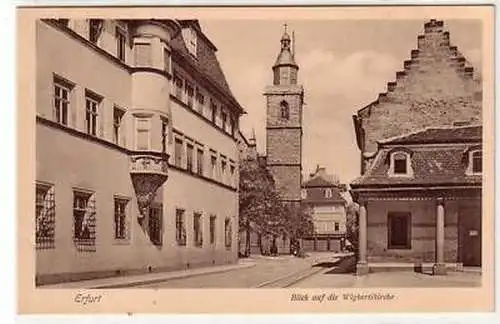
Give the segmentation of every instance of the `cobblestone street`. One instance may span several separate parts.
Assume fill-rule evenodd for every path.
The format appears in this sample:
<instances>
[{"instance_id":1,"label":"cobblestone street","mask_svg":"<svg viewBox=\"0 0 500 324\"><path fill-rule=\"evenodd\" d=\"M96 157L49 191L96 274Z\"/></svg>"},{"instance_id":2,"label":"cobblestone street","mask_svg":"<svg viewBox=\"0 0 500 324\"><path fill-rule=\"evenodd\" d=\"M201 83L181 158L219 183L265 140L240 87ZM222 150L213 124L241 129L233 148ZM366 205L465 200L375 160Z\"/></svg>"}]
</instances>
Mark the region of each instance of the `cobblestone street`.
<instances>
[{"instance_id":1,"label":"cobblestone street","mask_svg":"<svg viewBox=\"0 0 500 324\"><path fill-rule=\"evenodd\" d=\"M435 276L408 271L386 272L371 273L365 276L357 277L352 272L355 260L351 257L337 257L326 255L312 255L304 259L286 256L272 258L255 256L243 261L255 263L254 267L185 278L168 280L163 282L137 285L133 288L259 288L369 288L384 287L396 288L415 287L419 288L432 287L477 287L481 285L481 271L450 272L445 276Z\"/></svg>"},{"instance_id":2,"label":"cobblestone street","mask_svg":"<svg viewBox=\"0 0 500 324\"><path fill-rule=\"evenodd\" d=\"M254 267L226 272L203 275L180 279L169 280L164 282L158 283L135 286L134 288L250 288L255 287L266 282L271 281L290 274L311 268L312 262L310 258L303 259L289 256L274 258L252 257L242 262L256 262Z\"/></svg>"}]
</instances>

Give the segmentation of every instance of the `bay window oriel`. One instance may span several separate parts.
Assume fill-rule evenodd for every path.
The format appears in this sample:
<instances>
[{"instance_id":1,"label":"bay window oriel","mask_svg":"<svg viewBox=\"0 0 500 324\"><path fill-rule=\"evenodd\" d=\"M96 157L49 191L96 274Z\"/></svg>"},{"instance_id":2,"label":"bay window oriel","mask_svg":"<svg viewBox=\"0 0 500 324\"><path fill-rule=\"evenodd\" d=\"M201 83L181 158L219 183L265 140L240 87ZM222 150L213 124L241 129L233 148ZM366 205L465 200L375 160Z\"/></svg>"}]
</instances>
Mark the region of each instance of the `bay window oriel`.
<instances>
[{"instance_id":1,"label":"bay window oriel","mask_svg":"<svg viewBox=\"0 0 500 324\"><path fill-rule=\"evenodd\" d=\"M151 146L151 118L149 117L136 117L135 122L135 126L136 130L135 135L135 141L136 145L135 146L136 150L150 150Z\"/></svg>"}]
</instances>

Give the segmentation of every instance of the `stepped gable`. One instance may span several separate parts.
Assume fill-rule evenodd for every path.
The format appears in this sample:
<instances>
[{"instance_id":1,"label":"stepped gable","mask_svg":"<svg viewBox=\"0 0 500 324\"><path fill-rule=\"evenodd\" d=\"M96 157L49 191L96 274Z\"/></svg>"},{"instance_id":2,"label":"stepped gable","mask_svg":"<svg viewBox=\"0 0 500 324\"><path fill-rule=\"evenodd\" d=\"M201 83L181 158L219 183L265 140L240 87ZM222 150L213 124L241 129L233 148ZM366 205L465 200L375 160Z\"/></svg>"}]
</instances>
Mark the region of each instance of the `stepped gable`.
<instances>
[{"instance_id":1,"label":"stepped gable","mask_svg":"<svg viewBox=\"0 0 500 324\"><path fill-rule=\"evenodd\" d=\"M471 123L481 122L482 90L480 76L455 45L451 43L450 33L445 30L443 21L433 19L424 24L424 33L417 36L417 48L410 51L410 58L403 62L403 68L396 72L395 79L387 83L386 92L379 94L376 100L360 110L354 117L358 146L364 152L374 152L376 148L376 142L383 139L396 136L426 127L439 126L451 126L454 122Z\"/></svg>"}]
</instances>

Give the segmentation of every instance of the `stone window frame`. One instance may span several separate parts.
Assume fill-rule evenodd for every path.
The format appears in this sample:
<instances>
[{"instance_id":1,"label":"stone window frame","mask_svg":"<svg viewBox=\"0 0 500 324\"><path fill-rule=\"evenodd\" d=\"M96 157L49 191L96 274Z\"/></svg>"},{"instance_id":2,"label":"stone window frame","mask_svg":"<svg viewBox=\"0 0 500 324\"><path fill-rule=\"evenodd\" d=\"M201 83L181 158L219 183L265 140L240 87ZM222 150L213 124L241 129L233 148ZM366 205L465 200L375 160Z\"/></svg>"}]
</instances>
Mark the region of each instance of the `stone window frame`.
<instances>
[{"instance_id":1,"label":"stone window frame","mask_svg":"<svg viewBox=\"0 0 500 324\"><path fill-rule=\"evenodd\" d=\"M123 127L124 129L124 118L126 111L127 110L123 108L116 105L114 105L113 108L113 142L118 145L119 145L123 144L121 140L122 135L125 133Z\"/></svg>"},{"instance_id":2,"label":"stone window frame","mask_svg":"<svg viewBox=\"0 0 500 324\"><path fill-rule=\"evenodd\" d=\"M73 188L72 192L73 192L72 196L73 200L72 205L72 219L73 241L78 251L83 252L85 251L90 252L96 252L96 232L97 228L96 205L96 195L94 191L78 188ZM80 226L83 231L84 224L88 230L88 237L84 237L81 233L77 233L77 224L78 223L77 215L83 213ZM81 202L84 202L84 205L80 205Z\"/></svg>"},{"instance_id":3,"label":"stone window frame","mask_svg":"<svg viewBox=\"0 0 500 324\"><path fill-rule=\"evenodd\" d=\"M91 90L86 88L85 91L85 132L89 135L96 137L98 137L103 134L101 130L102 124L102 114L100 114L102 109L102 104L104 97Z\"/></svg>"},{"instance_id":4,"label":"stone window frame","mask_svg":"<svg viewBox=\"0 0 500 324\"><path fill-rule=\"evenodd\" d=\"M154 202L149 210L148 231L149 236L151 242L154 246L159 247L163 246L164 222L163 217L163 203L159 202ZM158 221L155 224L154 220Z\"/></svg>"},{"instance_id":5,"label":"stone window frame","mask_svg":"<svg viewBox=\"0 0 500 324\"><path fill-rule=\"evenodd\" d=\"M326 188L324 191L324 197L327 198L332 198L333 194L332 189L330 188Z\"/></svg>"},{"instance_id":6,"label":"stone window frame","mask_svg":"<svg viewBox=\"0 0 500 324\"><path fill-rule=\"evenodd\" d=\"M36 249L51 249L55 248L55 231L56 227L55 202L55 186L52 184L36 181L35 200L35 233ZM45 231L40 230L43 227Z\"/></svg>"},{"instance_id":7,"label":"stone window frame","mask_svg":"<svg viewBox=\"0 0 500 324\"><path fill-rule=\"evenodd\" d=\"M127 31L121 26L117 25L115 26L116 48L116 56L120 61L125 62L126 62L127 53Z\"/></svg>"},{"instance_id":8,"label":"stone window frame","mask_svg":"<svg viewBox=\"0 0 500 324\"><path fill-rule=\"evenodd\" d=\"M186 216L185 218L186 210L183 208L176 208L175 211L175 221L176 241L178 246L187 246L187 240L186 221Z\"/></svg>"},{"instance_id":9,"label":"stone window frame","mask_svg":"<svg viewBox=\"0 0 500 324\"><path fill-rule=\"evenodd\" d=\"M467 175L471 176L482 175L483 163L483 155L482 148L475 148L468 151L468 163L466 171L466 175ZM481 161L481 169L480 171L474 170L474 159L476 154L476 159L479 152L479 157Z\"/></svg>"},{"instance_id":10,"label":"stone window frame","mask_svg":"<svg viewBox=\"0 0 500 324\"><path fill-rule=\"evenodd\" d=\"M88 22L88 38L90 42L97 45L99 42L100 38L101 38L104 27L104 20L102 19L89 19Z\"/></svg>"},{"instance_id":11,"label":"stone window frame","mask_svg":"<svg viewBox=\"0 0 500 324\"><path fill-rule=\"evenodd\" d=\"M389 211L387 214L387 249L392 250L412 250L412 216L411 212L405 211ZM396 217L402 217L406 218L407 235L407 239L405 244L401 245L396 245L392 244L392 240L391 239L393 230L392 229L392 224L391 220Z\"/></svg>"},{"instance_id":12,"label":"stone window frame","mask_svg":"<svg viewBox=\"0 0 500 324\"><path fill-rule=\"evenodd\" d=\"M194 211L193 214L193 240L194 246L198 248L202 248L203 246L203 213L198 211Z\"/></svg>"},{"instance_id":13,"label":"stone window frame","mask_svg":"<svg viewBox=\"0 0 500 324\"><path fill-rule=\"evenodd\" d=\"M216 242L217 224L217 217L215 214L211 214L209 218L209 234L210 232L209 241L210 245L214 245L215 247L217 240Z\"/></svg>"},{"instance_id":14,"label":"stone window frame","mask_svg":"<svg viewBox=\"0 0 500 324\"><path fill-rule=\"evenodd\" d=\"M391 151L389 154L389 162L390 160L389 165L388 176L391 177L407 177L412 178L413 176L413 170L411 160L411 155L412 155L410 151L399 149L398 149ZM398 156L404 156L404 158L406 162L406 168L405 173L396 173L395 166L395 162Z\"/></svg>"},{"instance_id":15,"label":"stone window frame","mask_svg":"<svg viewBox=\"0 0 500 324\"><path fill-rule=\"evenodd\" d=\"M280 103L280 118L282 119L289 120L290 118L290 107L287 101L283 100Z\"/></svg>"},{"instance_id":16,"label":"stone window frame","mask_svg":"<svg viewBox=\"0 0 500 324\"><path fill-rule=\"evenodd\" d=\"M76 84L54 73L53 78L53 106L53 117L54 121L61 125L68 127L70 126L71 107L71 103L73 98L73 91ZM66 98L64 98L63 92L66 92ZM66 106L62 105L66 103Z\"/></svg>"},{"instance_id":17,"label":"stone window frame","mask_svg":"<svg viewBox=\"0 0 500 324\"><path fill-rule=\"evenodd\" d=\"M335 232L339 232L340 230L340 223L336 221L334 223L334 230Z\"/></svg>"},{"instance_id":18,"label":"stone window frame","mask_svg":"<svg viewBox=\"0 0 500 324\"><path fill-rule=\"evenodd\" d=\"M113 200L114 205L113 214L113 236L115 243L126 244L130 244L131 232L130 215L129 208L131 199L132 198L118 195L114 195ZM123 224L123 233L118 234L117 227L117 216L120 216L124 219L120 220ZM124 203L123 209L119 215L117 213L117 203Z\"/></svg>"},{"instance_id":19,"label":"stone window frame","mask_svg":"<svg viewBox=\"0 0 500 324\"><path fill-rule=\"evenodd\" d=\"M226 217L224 221L224 244L227 250L229 250L232 246L232 222L230 217Z\"/></svg>"},{"instance_id":20,"label":"stone window frame","mask_svg":"<svg viewBox=\"0 0 500 324\"><path fill-rule=\"evenodd\" d=\"M134 149L138 151L147 151L151 150L152 144L152 124L153 114L148 113L146 114L142 114L136 113L138 114L134 114ZM139 149L138 146L138 137L139 132L143 132L147 133L147 148L143 148ZM139 127L140 121L144 122L143 127Z\"/></svg>"}]
</instances>

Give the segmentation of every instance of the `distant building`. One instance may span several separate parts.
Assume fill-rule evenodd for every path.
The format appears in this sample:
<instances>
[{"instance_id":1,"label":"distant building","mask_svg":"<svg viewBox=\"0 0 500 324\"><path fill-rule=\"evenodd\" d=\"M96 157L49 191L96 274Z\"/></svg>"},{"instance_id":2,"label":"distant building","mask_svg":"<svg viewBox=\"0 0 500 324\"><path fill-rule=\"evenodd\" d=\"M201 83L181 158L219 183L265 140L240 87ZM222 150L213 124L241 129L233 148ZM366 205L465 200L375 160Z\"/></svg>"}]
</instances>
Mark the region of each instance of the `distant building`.
<instances>
[{"instance_id":1,"label":"distant building","mask_svg":"<svg viewBox=\"0 0 500 324\"><path fill-rule=\"evenodd\" d=\"M232 94L216 56L216 47L203 32L196 20L156 20L49 19L36 21L36 136L36 277L38 283L43 283L109 276L126 273L152 272L237 262L238 190L238 171L239 151L237 141L239 118L244 111Z\"/></svg>"},{"instance_id":2,"label":"distant building","mask_svg":"<svg viewBox=\"0 0 500 324\"><path fill-rule=\"evenodd\" d=\"M313 219L314 231L311 235L303 238L303 247L305 251L328 251L341 252L344 248L346 229L346 201L342 195L341 191L342 189L337 179L326 173L326 168L318 166L315 173L311 174L309 179L302 184L302 193L301 191L302 204L310 210Z\"/></svg>"},{"instance_id":3,"label":"distant building","mask_svg":"<svg viewBox=\"0 0 500 324\"><path fill-rule=\"evenodd\" d=\"M423 34L418 36L418 48L411 51L411 59L404 61L404 71L396 72L396 81L389 82L387 92L379 95L377 100L358 111L354 118L357 141L361 154L361 177L351 184L354 200L360 204L359 225L359 251L358 274L369 272L370 263L394 261L401 262L433 262L435 274L447 272L445 263L478 265L480 260L481 232L481 169L482 151L481 147L482 91L480 78L464 57L450 41L450 33L444 30L444 23L433 19L425 23Z\"/></svg>"}]
</instances>

